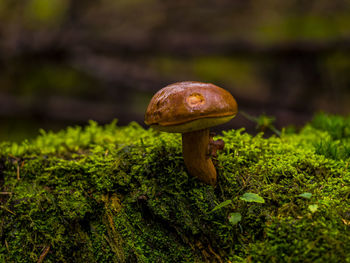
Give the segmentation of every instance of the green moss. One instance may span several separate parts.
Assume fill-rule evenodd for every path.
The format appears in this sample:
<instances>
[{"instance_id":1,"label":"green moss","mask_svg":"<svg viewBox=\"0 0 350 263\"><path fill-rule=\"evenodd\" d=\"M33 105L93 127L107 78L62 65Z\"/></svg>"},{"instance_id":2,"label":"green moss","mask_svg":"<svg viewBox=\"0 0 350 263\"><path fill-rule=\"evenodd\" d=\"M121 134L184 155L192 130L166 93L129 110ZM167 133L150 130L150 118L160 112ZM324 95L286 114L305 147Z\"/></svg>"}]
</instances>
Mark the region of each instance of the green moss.
<instances>
[{"instance_id":1,"label":"green moss","mask_svg":"<svg viewBox=\"0 0 350 263\"><path fill-rule=\"evenodd\" d=\"M40 136L32 141L0 144L0 243L0 260L7 262L37 262L40 257L47 262L229 262L338 262L350 262L350 207L349 136L347 128L350 124L350 119L320 114L298 133L281 133L280 137L263 138L262 134L253 137L242 130L225 131L220 138L225 139L225 150L220 153L217 159L219 176L216 188L205 185L188 175L183 163L180 135L147 130L134 123L124 127L118 127L115 122L103 127L92 122L85 128L75 127L56 133L42 131ZM246 202L242 196L248 192L257 194L264 199L264 203ZM233 213L240 213L241 220L232 225L228 217ZM217 206L226 200L227 205Z\"/></svg>"}]
</instances>

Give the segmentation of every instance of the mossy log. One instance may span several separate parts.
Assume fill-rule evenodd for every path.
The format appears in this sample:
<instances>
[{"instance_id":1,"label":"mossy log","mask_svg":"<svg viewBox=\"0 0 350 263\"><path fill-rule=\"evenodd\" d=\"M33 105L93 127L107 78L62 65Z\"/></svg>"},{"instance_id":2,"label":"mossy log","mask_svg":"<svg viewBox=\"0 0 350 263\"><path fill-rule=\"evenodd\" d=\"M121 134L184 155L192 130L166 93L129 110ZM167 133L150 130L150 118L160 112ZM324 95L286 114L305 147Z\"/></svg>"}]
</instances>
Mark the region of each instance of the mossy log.
<instances>
[{"instance_id":1,"label":"mossy log","mask_svg":"<svg viewBox=\"0 0 350 263\"><path fill-rule=\"evenodd\" d=\"M252 136L241 130L230 130L217 137L225 140L225 150L218 153L217 160L218 181L215 188L201 182L187 173L182 156L180 135L145 130L135 123L119 128L115 122L103 127L92 122L85 128L75 127L56 133L44 132L34 140L18 144L6 142L0 143L0 262L273 262L350 262L350 173L349 169L350 153L350 119L335 116L319 115L298 133L289 133L283 130L280 137L263 138L263 134Z\"/></svg>"}]
</instances>

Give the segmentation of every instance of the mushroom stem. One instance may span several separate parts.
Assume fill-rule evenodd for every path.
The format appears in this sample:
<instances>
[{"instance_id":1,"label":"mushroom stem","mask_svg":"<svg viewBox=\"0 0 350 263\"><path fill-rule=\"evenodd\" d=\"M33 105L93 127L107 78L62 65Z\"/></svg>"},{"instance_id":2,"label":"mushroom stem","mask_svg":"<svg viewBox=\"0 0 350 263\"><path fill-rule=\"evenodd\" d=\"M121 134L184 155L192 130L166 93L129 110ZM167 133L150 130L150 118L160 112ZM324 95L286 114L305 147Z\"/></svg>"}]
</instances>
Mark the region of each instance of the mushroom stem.
<instances>
[{"instance_id":1,"label":"mushroom stem","mask_svg":"<svg viewBox=\"0 0 350 263\"><path fill-rule=\"evenodd\" d=\"M202 181L213 186L215 186L217 178L217 173L209 154L208 155L209 135L209 129L203 129L199 130L185 133L182 134L182 146L184 161L188 171L191 175L197 177Z\"/></svg>"}]
</instances>

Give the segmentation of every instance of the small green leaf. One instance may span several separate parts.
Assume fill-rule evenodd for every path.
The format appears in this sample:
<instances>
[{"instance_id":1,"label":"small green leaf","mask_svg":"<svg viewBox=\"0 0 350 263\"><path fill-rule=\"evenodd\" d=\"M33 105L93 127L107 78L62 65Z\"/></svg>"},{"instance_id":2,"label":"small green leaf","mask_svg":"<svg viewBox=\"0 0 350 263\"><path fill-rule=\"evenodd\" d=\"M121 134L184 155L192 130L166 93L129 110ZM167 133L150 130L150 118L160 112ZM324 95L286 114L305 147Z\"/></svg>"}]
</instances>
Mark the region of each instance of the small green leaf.
<instances>
[{"instance_id":1,"label":"small green leaf","mask_svg":"<svg viewBox=\"0 0 350 263\"><path fill-rule=\"evenodd\" d=\"M239 198L242 200L248 202L265 203L265 201L262 197L257 194L253 193L248 193L250 192L243 194L243 196Z\"/></svg>"},{"instance_id":2,"label":"small green leaf","mask_svg":"<svg viewBox=\"0 0 350 263\"><path fill-rule=\"evenodd\" d=\"M315 204L313 205L309 205L308 208L312 213L315 213L317 211L318 207L319 206Z\"/></svg>"},{"instance_id":3,"label":"small green leaf","mask_svg":"<svg viewBox=\"0 0 350 263\"><path fill-rule=\"evenodd\" d=\"M223 202L222 202L213 208L214 209L209 212L210 213L211 213L224 207L232 203L232 200L227 200Z\"/></svg>"},{"instance_id":4,"label":"small green leaf","mask_svg":"<svg viewBox=\"0 0 350 263\"><path fill-rule=\"evenodd\" d=\"M241 221L242 217L241 214L236 212L237 213L230 213L229 218L228 216L229 221L232 225L236 225L237 223Z\"/></svg>"},{"instance_id":5,"label":"small green leaf","mask_svg":"<svg viewBox=\"0 0 350 263\"><path fill-rule=\"evenodd\" d=\"M303 193L298 195L300 197L307 198L305 199L310 199L312 195L312 193L306 192Z\"/></svg>"}]
</instances>

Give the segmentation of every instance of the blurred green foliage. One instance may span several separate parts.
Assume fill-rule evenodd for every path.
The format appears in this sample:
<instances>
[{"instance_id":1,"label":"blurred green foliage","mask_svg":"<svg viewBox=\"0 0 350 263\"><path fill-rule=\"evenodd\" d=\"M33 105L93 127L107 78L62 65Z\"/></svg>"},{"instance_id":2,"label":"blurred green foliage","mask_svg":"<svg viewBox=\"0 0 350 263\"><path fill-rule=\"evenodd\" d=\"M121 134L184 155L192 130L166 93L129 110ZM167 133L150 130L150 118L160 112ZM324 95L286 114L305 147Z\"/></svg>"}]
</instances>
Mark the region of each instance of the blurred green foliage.
<instances>
[{"instance_id":1,"label":"blurred green foliage","mask_svg":"<svg viewBox=\"0 0 350 263\"><path fill-rule=\"evenodd\" d=\"M174 57L158 57L152 58L150 65L163 77L171 78L175 76L179 79L192 79L219 84L226 87L230 87L233 92L242 96L256 96L256 94L260 94L263 99L268 93L267 89L261 78L260 69L263 65L262 61L257 59L242 57L238 58L233 56L200 56L197 57L182 59Z\"/></svg>"},{"instance_id":2,"label":"blurred green foliage","mask_svg":"<svg viewBox=\"0 0 350 263\"><path fill-rule=\"evenodd\" d=\"M250 86L254 88L254 81L257 80L253 77L256 73L254 70L256 65L255 61L249 61L249 59L242 59L231 57L217 57L201 57L193 60L192 65L194 73L199 79L204 79L211 82L216 83L220 82L225 83L233 83L237 86L244 86L248 90Z\"/></svg>"},{"instance_id":3,"label":"blurred green foliage","mask_svg":"<svg viewBox=\"0 0 350 263\"><path fill-rule=\"evenodd\" d=\"M346 37L349 33L348 29L347 27L350 21L350 17L347 15L341 16L343 17L320 15L304 15L287 15L275 17L275 19L262 24L259 31L257 31L260 41L269 43L279 41L285 42L299 40L327 40L342 37Z\"/></svg>"},{"instance_id":4,"label":"blurred green foliage","mask_svg":"<svg viewBox=\"0 0 350 263\"><path fill-rule=\"evenodd\" d=\"M26 19L30 22L32 26L39 26L43 24L47 25L51 25L60 24L64 17L67 13L69 5L69 0L29 0L25 6L24 15Z\"/></svg>"},{"instance_id":5,"label":"blurred green foliage","mask_svg":"<svg viewBox=\"0 0 350 263\"><path fill-rule=\"evenodd\" d=\"M89 95L98 93L98 90L94 90L94 85L96 82L87 75L72 68L69 68L63 65L45 64L39 67L35 67L23 71L24 75L20 79L16 90L19 94L29 96L38 93L44 95L44 94L53 95L65 95L71 97L78 97L83 98Z\"/></svg>"},{"instance_id":6,"label":"blurred green foliage","mask_svg":"<svg viewBox=\"0 0 350 263\"><path fill-rule=\"evenodd\" d=\"M28 112L29 118L56 118L60 121L70 119L66 116L42 113L30 97L46 99L51 96L73 97L86 103L89 99L105 105L109 115L113 115L112 108L118 116L133 114L125 123L135 119L135 115L141 119L149 97L163 86L172 82L186 80L208 81L228 89L236 98L242 98L243 106L253 110L262 109L272 111L267 113L277 116L277 123L286 116L301 123L314 112L322 109L328 112L348 114L349 88L350 83L348 42L350 31L350 9L349 0L325 0L304 2L296 1L261 0L255 1L208 1L204 4L197 1L124 0L120 1L105 0L100 1L44 0L0 0L0 7L0 97L10 94L18 107L8 106L6 111L0 113L6 119L19 119ZM116 111L112 106L122 104ZM102 117L96 116L96 120L105 121Z\"/></svg>"}]
</instances>

